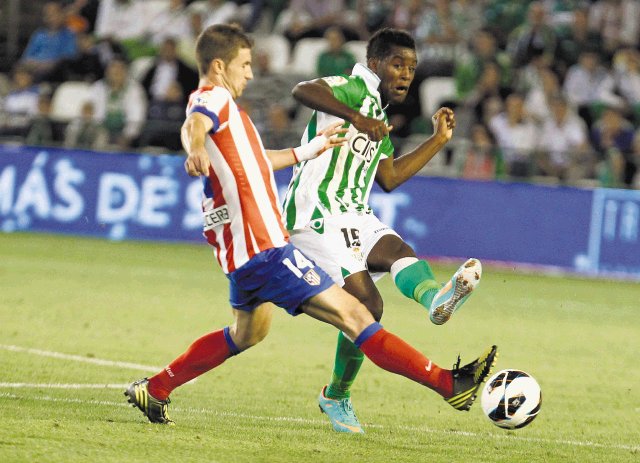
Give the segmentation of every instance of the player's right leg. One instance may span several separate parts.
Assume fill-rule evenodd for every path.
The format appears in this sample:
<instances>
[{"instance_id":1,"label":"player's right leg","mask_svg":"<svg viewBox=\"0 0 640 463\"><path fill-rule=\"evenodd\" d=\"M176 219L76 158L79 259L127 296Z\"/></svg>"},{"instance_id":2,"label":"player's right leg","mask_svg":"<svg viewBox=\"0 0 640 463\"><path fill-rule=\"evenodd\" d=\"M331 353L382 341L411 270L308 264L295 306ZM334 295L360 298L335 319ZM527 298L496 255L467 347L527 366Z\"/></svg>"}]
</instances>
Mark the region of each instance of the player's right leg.
<instances>
[{"instance_id":1,"label":"player's right leg","mask_svg":"<svg viewBox=\"0 0 640 463\"><path fill-rule=\"evenodd\" d=\"M302 306L303 311L313 317L331 324L344 332L363 352L376 365L386 370L406 377L432 389L446 399L455 398L460 392L456 385L454 373L461 369L448 370L440 367L397 336L383 329L379 323L375 322L371 314L352 296L335 285L313 297ZM470 380L471 384L468 388L465 379L465 394L464 408L457 409L468 410L475 399L477 390L489 374L497 353L494 346L489 353L475 362L483 365L482 368L474 368L471 374L464 373L465 378Z\"/></svg>"},{"instance_id":2,"label":"player's right leg","mask_svg":"<svg viewBox=\"0 0 640 463\"><path fill-rule=\"evenodd\" d=\"M130 403L141 410L144 415L153 423L168 424L174 424L168 414L169 396L174 389L218 366L230 357L239 353L260 342L268 333L272 318L273 306L269 302L258 306L250 311L233 309L234 321L233 325L205 335L193 342L183 354L175 359L161 371L149 379L145 378L132 383L124 393Z\"/></svg>"}]
</instances>

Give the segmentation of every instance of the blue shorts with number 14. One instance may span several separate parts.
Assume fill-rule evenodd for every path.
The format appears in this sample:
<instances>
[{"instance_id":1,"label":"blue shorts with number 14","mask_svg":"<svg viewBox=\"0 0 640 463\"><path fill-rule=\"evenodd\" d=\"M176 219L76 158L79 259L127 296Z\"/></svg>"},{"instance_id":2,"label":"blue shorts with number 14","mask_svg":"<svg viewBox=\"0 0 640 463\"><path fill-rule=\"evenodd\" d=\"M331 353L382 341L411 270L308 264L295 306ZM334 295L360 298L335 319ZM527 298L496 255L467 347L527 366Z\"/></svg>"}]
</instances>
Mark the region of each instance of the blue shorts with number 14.
<instances>
[{"instance_id":1,"label":"blue shorts with number 14","mask_svg":"<svg viewBox=\"0 0 640 463\"><path fill-rule=\"evenodd\" d=\"M300 307L305 301L327 289L334 284L330 276L317 266L298 249L290 243L283 247L269 249L258 254L246 263L227 276L230 282L230 301L233 308L245 311L251 311L264 302L271 302L283 308L291 315L301 314Z\"/></svg>"}]
</instances>

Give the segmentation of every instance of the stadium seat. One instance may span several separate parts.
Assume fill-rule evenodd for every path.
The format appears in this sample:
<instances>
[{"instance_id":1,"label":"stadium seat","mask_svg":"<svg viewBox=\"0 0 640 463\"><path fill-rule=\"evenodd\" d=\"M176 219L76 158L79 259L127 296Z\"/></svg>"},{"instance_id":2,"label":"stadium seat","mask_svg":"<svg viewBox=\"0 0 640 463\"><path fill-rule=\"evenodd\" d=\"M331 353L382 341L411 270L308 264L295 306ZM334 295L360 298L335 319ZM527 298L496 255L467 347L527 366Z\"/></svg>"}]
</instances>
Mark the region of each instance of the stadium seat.
<instances>
[{"instance_id":1,"label":"stadium seat","mask_svg":"<svg viewBox=\"0 0 640 463\"><path fill-rule=\"evenodd\" d=\"M297 42L292 53L292 59L288 71L294 73L310 76L315 76L317 63L320 54L328 48L327 41L323 38L303 38Z\"/></svg>"},{"instance_id":2,"label":"stadium seat","mask_svg":"<svg viewBox=\"0 0 640 463\"><path fill-rule=\"evenodd\" d=\"M350 41L345 43L345 47L348 51L352 53L356 59L356 62L366 64L366 57L367 41Z\"/></svg>"},{"instance_id":3,"label":"stadium seat","mask_svg":"<svg viewBox=\"0 0 640 463\"><path fill-rule=\"evenodd\" d=\"M82 106L91 96L91 84L79 81L68 81L60 84L53 94L51 105L51 116L53 120L61 122L67 122L81 115Z\"/></svg>"},{"instance_id":4,"label":"stadium seat","mask_svg":"<svg viewBox=\"0 0 640 463\"><path fill-rule=\"evenodd\" d=\"M422 113L425 118L430 119L442 102L449 100L455 99L456 93L455 82L453 77L429 77L420 84L419 93Z\"/></svg>"},{"instance_id":5,"label":"stadium seat","mask_svg":"<svg viewBox=\"0 0 640 463\"><path fill-rule=\"evenodd\" d=\"M269 56L271 69L274 73L284 73L286 70L289 63L291 51L289 41L283 36L274 34L255 36L255 46L257 51L264 52Z\"/></svg>"},{"instance_id":6,"label":"stadium seat","mask_svg":"<svg viewBox=\"0 0 640 463\"><path fill-rule=\"evenodd\" d=\"M131 62L129 69L129 73L132 78L139 82L144 78L146 74L153 65L154 58L150 56L143 56L137 58Z\"/></svg>"}]
</instances>

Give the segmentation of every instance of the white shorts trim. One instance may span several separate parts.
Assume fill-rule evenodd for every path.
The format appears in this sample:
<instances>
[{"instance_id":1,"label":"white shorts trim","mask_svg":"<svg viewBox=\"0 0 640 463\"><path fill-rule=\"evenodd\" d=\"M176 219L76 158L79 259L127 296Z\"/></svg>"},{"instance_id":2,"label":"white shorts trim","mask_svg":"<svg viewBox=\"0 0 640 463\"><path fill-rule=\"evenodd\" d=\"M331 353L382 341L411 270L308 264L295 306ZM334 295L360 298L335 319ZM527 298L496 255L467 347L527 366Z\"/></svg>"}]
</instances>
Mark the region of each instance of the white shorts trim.
<instances>
[{"instance_id":1,"label":"white shorts trim","mask_svg":"<svg viewBox=\"0 0 640 463\"><path fill-rule=\"evenodd\" d=\"M320 219L313 220L303 228L291 231L291 243L300 249L318 265L329 274L338 285L343 286L345 276L367 270L366 261L370 252L378 241L385 235L394 235L400 237L395 231L380 221L374 214L354 213L347 213L341 215ZM372 278L376 281L387 273L371 273Z\"/></svg>"}]
</instances>

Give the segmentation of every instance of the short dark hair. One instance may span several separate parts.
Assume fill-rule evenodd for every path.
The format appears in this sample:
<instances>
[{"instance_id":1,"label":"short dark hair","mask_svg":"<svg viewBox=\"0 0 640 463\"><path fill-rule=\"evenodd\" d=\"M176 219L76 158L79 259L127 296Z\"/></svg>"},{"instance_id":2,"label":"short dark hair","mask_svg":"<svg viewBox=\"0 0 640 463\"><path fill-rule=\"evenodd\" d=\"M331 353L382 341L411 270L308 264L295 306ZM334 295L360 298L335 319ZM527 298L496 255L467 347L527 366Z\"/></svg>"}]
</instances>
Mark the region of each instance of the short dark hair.
<instances>
[{"instance_id":1,"label":"short dark hair","mask_svg":"<svg viewBox=\"0 0 640 463\"><path fill-rule=\"evenodd\" d=\"M217 24L207 28L201 32L196 43L196 58L200 75L203 76L207 73L210 63L215 59L221 59L226 65L236 57L240 48L247 48L251 49L253 46L253 40L248 36L244 32L239 26L227 24Z\"/></svg>"},{"instance_id":2,"label":"short dark hair","mask_svg":"<svg viewBox=\"0 0 640 463\"><path fill-rule=\"evenodd\" d=\"M368 42L366 53L367 60L374 58L379 59L383 59L389 55L393 46L396 46L408 48L415 50L415 41L411 35L405 30L389 28L384 28L375 32Z\"/></svg>"}]
</instances>

